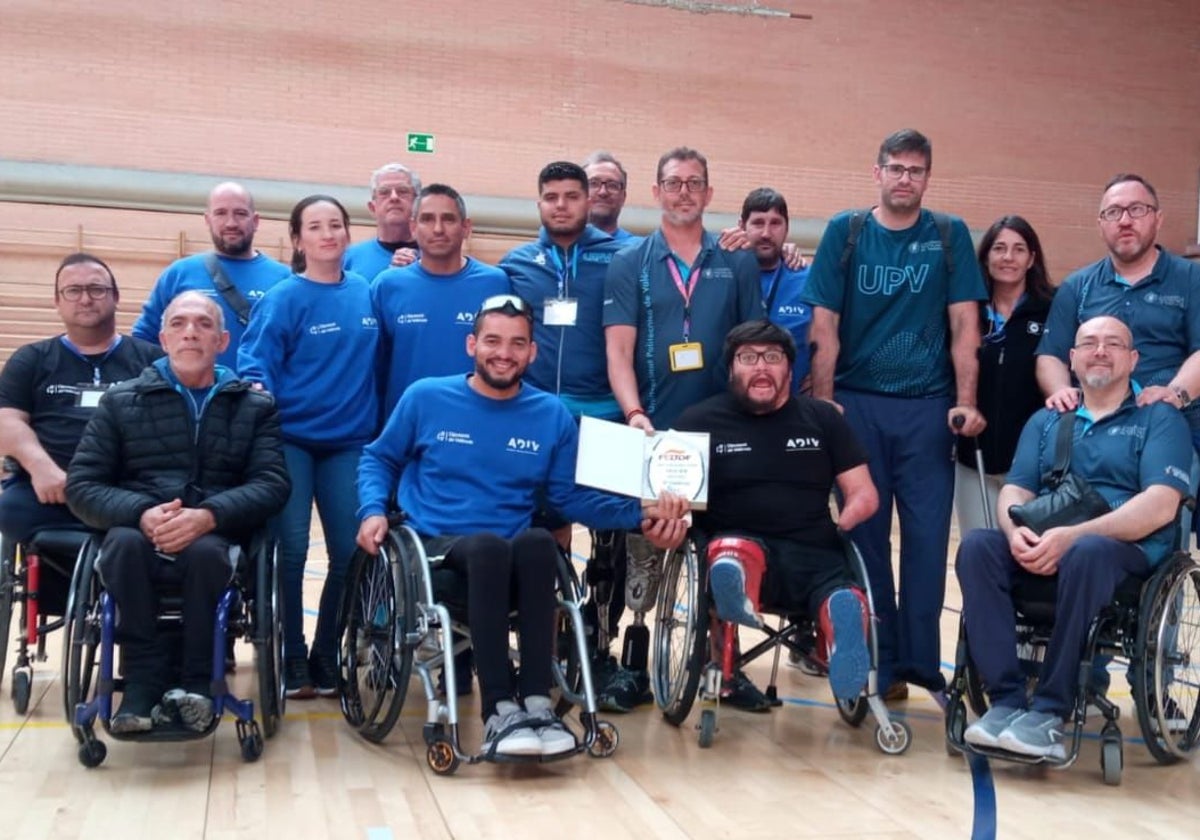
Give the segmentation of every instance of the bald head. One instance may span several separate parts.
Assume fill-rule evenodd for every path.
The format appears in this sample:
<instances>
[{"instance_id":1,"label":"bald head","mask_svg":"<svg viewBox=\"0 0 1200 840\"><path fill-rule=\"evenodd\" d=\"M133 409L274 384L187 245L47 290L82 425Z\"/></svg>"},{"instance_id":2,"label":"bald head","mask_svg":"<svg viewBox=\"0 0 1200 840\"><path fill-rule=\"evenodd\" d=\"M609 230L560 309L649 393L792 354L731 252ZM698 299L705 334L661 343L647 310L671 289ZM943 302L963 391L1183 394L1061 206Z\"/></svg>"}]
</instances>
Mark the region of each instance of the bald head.
<instances>
[{"instance_id":1,"label":"bald head","mask_svg":"<svg viewBox=\"0 0 1200 840\"><path fill-rule=\"evenodd\" d=\"M203 309L213 321L218 332L225 331L224 314L222 309L213 298L199 291L189 290L181 293L171 300L163 314L163 325L167 324L174 313L181 309Z\"/></svg>"},{"instance_id":2,"label":"bald head","mask_svg":"<svg viewBox=\"0 0 1200 840\"><path fill-rule=\"evenodd\" d=\"M1075 344L1070 352L1071 366L1084 391L1085 401L1095 392L1112 389L1122 393L1128 388L1130 377L1137 363L1138 353L1132 346L1132 335L1126 324L1114 317L1102 316L1087 320L1076 331Z\"/></svg>"},{"instance_id":3,"label":"bald head","mask_svg":"<svg viewBox=\"0 0 1200 840\"><path fill-rule=\"evenodd\" d=\"M235 259L253 259L253 240L259 221L252 196L243 186L234 182L224 182L214 187L209 196L204 216L215 248L223 256Z\"/></svg>"},{"instance_id":4,"label":"bald head","mask_svg":"<svg viewBox=\"0 0 1200 840\"><path fill-rule=\"evenodd\" d=\"M1077 330L1076 337L1076 345L1083 338L1091 337L1100 334L1119 337L1128 346L1132 346L1132 333L1124 322L1112 316L1097 316L1082 323Z\"/></svg>"}]
</instances>

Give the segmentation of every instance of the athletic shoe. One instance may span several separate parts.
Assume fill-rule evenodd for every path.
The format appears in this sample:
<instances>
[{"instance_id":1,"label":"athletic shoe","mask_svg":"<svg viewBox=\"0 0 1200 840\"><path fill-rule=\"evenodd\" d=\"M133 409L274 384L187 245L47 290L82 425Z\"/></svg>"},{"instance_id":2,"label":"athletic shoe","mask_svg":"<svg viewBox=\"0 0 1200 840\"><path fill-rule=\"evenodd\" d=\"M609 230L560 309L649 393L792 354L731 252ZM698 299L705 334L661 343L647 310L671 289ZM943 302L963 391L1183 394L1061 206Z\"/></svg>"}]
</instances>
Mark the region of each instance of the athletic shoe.
<instances>
[{"instance_id":1,"label":"athletic shoe","mask_svg":"<svg viewBox=\"0 0 1200 840\"><path fill-rule=\"evenodd\" d=\"M722 692L720 701L722 705L727 705L740 710L755 713L761 713L768 712L773 705L770 699L752 683L743 671L737 670L730 679L725 681Z\"/></svg>"},{"instance_id":2,"label":"athletic shoe","mask_svg":"<svg viewBox=\"0 0 1200 840\"><path fill-rule=\"evenodd\" d=\"M545 756L556 755L573 750L576 746L575 737L555 714L549 697L536 695L525 698L524 703L530 722L541 741L541 754Z\"/></svg>"},{"instance_id":3,"label":"athletic shoe","mask_svg":"<svg viewBox=\"0 0 1200 840\"><path fill-rule=\"evenodd\" d=\"M909 696L908 683L898 680L892 682L883 693L883 698L886 703L898 702L907 700Z\"/></svg>"},{"instance_id":4,"label":"athletic shoe","mask_svg":"<svg viewBox=\"0 0 1200 840\"><path fill-rule=\"evenodd\" d=\"M515 702L507 700L497 702L495 713L489 717L485 724L482 751L486 756L493 753L500 755L541 755L543 751L543 741L529 725L529 715Z\"/></svg>"},{"instance_id":5,"label":"athletic shoe","mask_svg":"<svg viewBox=\"0 0 1200 840\"><path fill-rule=\"evenodd\" d=\"M214 705L212 699L204 695L186 691L180 688L170 690L164 694L160 705L163 714L178 721L187 729L198 732L202 732L208 729L214 719Z\"/></svg>"},{"instance_id":6,"label":"athletic shoe","mask_svg":"<svg viewBox=\"0 0 1200 840\"><path fill-rule=\"evenodd\" d=\"M154 726L153 711L157 693L151 688L142 685L130 684L125 687L120 706L110 722L110 731L115 734L125 734L150 731Z\"/></svg>"},{"instance_id":7,"label":"athletic shoe","mask_svg":"<svg viewBox=\"0 0 1200 840\"><path fill-rule=\"evenodd\" d=\"M1027 711L1009 724L997 737L997 746L1008 751L1028 756L1049 758L1059 760L1065 760L1065 748L1063 742L1063 721L1051 713Z\"/></svg>"},{"instance_id":8,"label":"athletic shoe","mask_svg":"<svg viewBox=\"0 0 1200 840\"><path fill-rule=\"evenodd\" d=\"M627 550L626 607L634 612L645 613L654 607L663 566L664 552L656 548L640 534L629 534L626 542Z\"/></svg>"},{"instance_id":9,"label":"athletic shoe","mask_svg":"<svg viewBox=\"0 0 1200 840\"><path fill-rule=\"evenodd\" d=\"M314 652L308 658L308 671L316 695L323 697L337 696L337 668L336 657L329 655L320 655Z\"/></svg>"},{"instance_id":10,"label":"athletic shoe","mask_svg":"<svg viewBox=\"0 0 1200 840\"><path fill-rule=\"evenodd\" d=\"M985 714L966 729L963 736L965 742L976 746L994 748L998 747L998 738L1015 720L1024 714L1024 710L1005 706L993 706Z\"/></svg>"},{"instance_id":11,"label":"athletic shoe","mask_svg":"<svg viewBox=\"0 0 1200 840\"><path fill-rule=\"evenodd\" d=\"M741 563L734 559L723 557L712 564L709 571L709 581L717 614L720 619L755 628L762 627L762 621L745 591L745 573Z\"/></svg>"},{"instance_id":12,"label":"athletic shoe","mask_svg":"<svg viewBox=\"0 0 1200 840\"><path fill-rule=\"evenodd\" d=\"M307 658L285 658L283 670L284 674L284 688L285 698L299 700L312 699L316 695L309 669L309 664Z\"/></svg>"},{"instance_id":13,"label":"athletic shoe","mask_svg":"<svg viewBox=\"0 0 1200 840\"><path fill-rule=\"evenodd\" d=\"M598 677L594 682L597 686L597 707L610 712L625 713L633 711L637 706L653 702L654 698L649 686L649 674L645 671L632 671L621 666L610 656L610 664L606 667L607 673L602 683Z\"/></svg>"},{"instance_id":14,"label":"athletic shoe","mask_svg":"<svg viewBox=\"0 0 1200 840\"><path fill-rule=\"evenodd\" d=\"M840 701L852 701L861 694L870 670L871 660L864 631L864 615L862 603L850 589L841 589L831 594L825 602L832 632L830 642L829 669L829 681L834 696Z\"/></svg>"}]
</instances>

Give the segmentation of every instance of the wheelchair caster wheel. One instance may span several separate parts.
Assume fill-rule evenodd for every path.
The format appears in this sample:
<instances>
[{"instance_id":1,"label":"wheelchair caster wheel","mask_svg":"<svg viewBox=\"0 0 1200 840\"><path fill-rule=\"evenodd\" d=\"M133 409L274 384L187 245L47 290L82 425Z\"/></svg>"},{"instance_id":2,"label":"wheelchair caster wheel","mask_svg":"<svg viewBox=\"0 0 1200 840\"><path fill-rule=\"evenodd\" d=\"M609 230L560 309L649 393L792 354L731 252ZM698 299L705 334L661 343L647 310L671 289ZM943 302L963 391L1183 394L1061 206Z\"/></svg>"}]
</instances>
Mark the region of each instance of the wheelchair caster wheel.
<instances>
[{"instance_id":1,"label":"wheelchair caster wheel","mask_svg":"<svg viewBox=\"0 0 1200 840\"><path fill-rule=\"evenodd\" d=\"M12 676L11 696L16 714L23 715L27 712L31 696L31 672L26 668L14 669Z\"/></svg>"},{"instance_id":2,"label":"wheelchair caster wheel","mask_svg":"<svg viewBox=\"0 0 1200 840\"><path fill-rule=\"evenodd\" d=\"M1101 765L1103 781L1108 785L1115 786L1120 784L1123 766L1123 752L1122 741L1118 738L1104 736L1101 742Z\"/></svg>"},{"instance_id":3,"label":"wheelchair caster wheel","mask_svg":"<svg viewBox=\"0 0 1200 840\"><path fill-rule=\"evenodd\" d=\"M869 710L866 698L861 695L853 700L837 700L836 705L839 715L846 724L857 729L865 719Z\"/></svg>"},{"instance_id":4,"label":"wheelchair caster wheel","mask_svg":"<svg viewBox=\"0 0 1200 840\"><path fill-rule=\"evenodd\" d=\"M258 760L262 754L264 746L263 739L261 733L256 730L242 739L240 743L242 759L247 763L252 763Z\"/></svg>"},{"instance_id":5,"label":"wheelchair caster wheel","mask_svg":"<svg viewBox=\"0 0 1200 840\"><path fill-rule=\"evenodd\" d=\"M875 737L878 748L887 755L900 755L907 751L911 742L911 727L905 722L901 720L892 720L889 729L880 724L875 731Z\"/></svg>"},{"instance_id":6,"label":"wheelchair caster wheel","mask_svg":"<svg viewBox=\"0 0 1200 840\"><path fill-rule=\"evenodd\" d=\"M710 709L706 709L702 711L698 727L699 731L698 741L700 748L708 748L712 746L713 741L716 730L716 715L714 710Z\"/></svg>"},{"instance_id":7,"label":"wheelchair caster wheel","mask_svg":"<svg viewBox=\"0 0 1200 840\"><path fill-rule=\"evenodd\" d=\"M615 753L620 741L619 732L613 724L607 721L597 721L596 726L596 732L594 740L588 749L589 755L595 758L605 758L610 757Z\"/></svg>"},{"instance_id":8,"label":"wheelchair caster wheel","mask_svg":"<svg viewBox=\"0 0 1200 840\"><path fill-rule=\"evenodd\" d=\"M460 765L460 760L449 741L445 739L440 739L428 744L426 756L429 767L435 774L446 776L454 774Z\"/></svg>"},{"instance_id":9,"label":"wheelchair caster wheel","mask_svg":"<svg viewBox=\"0 0 1200 840\"><path fill-rule=\"evenodd\" d=\"M94 768L98 766L105 760L107 753L107 749L104 743L98 740L85 741L79 748L78 753L78 758L81 764L88 768Z\"/></svg>"}]
</instances>

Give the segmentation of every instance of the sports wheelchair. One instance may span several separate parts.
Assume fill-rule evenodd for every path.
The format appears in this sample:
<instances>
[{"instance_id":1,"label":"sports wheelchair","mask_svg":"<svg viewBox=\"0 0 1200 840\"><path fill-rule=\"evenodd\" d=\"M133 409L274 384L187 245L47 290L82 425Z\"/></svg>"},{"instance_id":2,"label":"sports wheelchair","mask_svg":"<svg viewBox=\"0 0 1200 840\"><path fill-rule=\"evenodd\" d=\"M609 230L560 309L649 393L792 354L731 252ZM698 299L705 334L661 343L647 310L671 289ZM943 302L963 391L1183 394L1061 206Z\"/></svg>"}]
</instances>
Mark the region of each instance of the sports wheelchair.
<instances>
[{"instance_id":1,"label":"sports wheelchair","mask_svg":"<svg viewBox=\"0 0 1200 840\"><path fill-rule=\"evenodd\" d=\"M652 679L656 701L666 721L679 727L689 714L698 696L703 705L697 728L700 747L711 747L717 728L717 715L724 682L734 671L772 650L775 655L766 696L778 704L777 677L782 648L801 654L809 651L817 618L792 609L783 610L774 605L764 605L764 614L780 616L777 628L763 625L764 639L735 657L732 644L736 624L721 621L725 649L722 663L710 660L709 645L711 596L709 592L705 538L693 531L681 548L667 554L657 600L654 627ZM869 711L876 721L875 738L877 747L889 756L903 754L911 743L911 728L904 720L892 719L878 691L876 621L865 565L855 545L844 539L845 555L853 576L865 594L870 611L869 647L871 664L864 693L851 701L836 700L839 716L850 726L859 728Z\"/></svg>"},{"instance_id":2,"label":"sports wheelchair","mask_svg":"<svg viewBox=\"0 0 1200 840\"><path fill-rule=\"evenodd\" d=\"M460 739L454 655L470 646L468 629L437 596L434 579L441 557L427 557L422 541L400 515L391 516L389 533L376 555L356 551L339 618L341 641L338 653L339 691L343 716L366 739L379 743L390 733L400 715L414 668L424 688L427 710L423 731L428 766L439 775L453 775L463 761L473 764L485 761L535 763L559 760L586 751L593 757L609 757L618 749L619 733L610 722L599 720L585 642L585 630L581 611L582 587L569 560L560 553L556 631L556 653L553 663L555 713L561 716L573 706L579 706L582 735L574 731L575 749L549 756L513 756L497 754L494 749L477 754L465 752ZM445 698L436 690L435 671L444 671Z\"/></svg>"},{"instance_id":3,"label":"sports wheelchair","mask_svg":"<svg viewBox=\"0 0 1200 840\"><path fill-rule=\"evenodd\" d=\"M46 636L64 626L68 585L78 558L89 538L89 532L81 529L47 529L36 532L30 540L22 545L0 537L0 682L4 677L11 620L14 610L19 612L15 641L16 659L12 669L10 690L15 712L22 716L27 712L32 692L33 662L46 662Z\"/></svg>"},{"instance_id":4,"label":"sports wheelchair","mask_svg":"<svg viewBox=\"0 0 1200 840\"><path fill-rule=\"evenodd\" d=\"M1102 657L1113 657L1126 664L1136 716L1148 750L1159 764L1169 764L1191 757L1200 739L1200 564L1181 550L1162 562L1145 581L1131 576L1120 586L1111 605L1101 610L1088 629L1074 708L1068 724L1070 746L1063 758L1027 756L966 743L967 707L981 717L989 708L985 690L971 660L965 631L960 619L954 674L946 695L945 726L947 749L952 753L967 752L1027 764L1043 764L1058 768L1070 767L1078 758L1089 704L1099 710L1104 722L1100 735L1100 764L1104 783L1119 785L1123 767L1123 741L1118 722L1120 711L1092 681L1093 662ZM1013 592L1017 618L1018 655L1032 693L1054 622L1054 600L1044 587L1017 587Z\"/></svg>"},{"instance_id":5,"label":"sports wheelchair","mask_svg":"<svg viewBox=\"0 0 1200 840\"><path fill-rule=\"evenodd\" d=\"M116 604L100 583L96 570L100 540L95 538L83 551L72 578L66 616L63 680L67 722L79 744L78 758L85 767L97 767L107 756L106 744L95 736L96 719L113 739L139 741L184 741L207 737L218 725L225 710L234 715L242 759L249 762L259 759L266 739L275 735L284 715L282 666L283 638L282 609L275 544L260 532L245 546L231 548L238 554L233 581L217 603L212 646L213 721L202 732L172 727L132 733L114 733L110 727L114 693L123 691L125 681L116 674ZM241 637L252 643L255 654L259 700L257 720L254 701L237 698L228 686L226 666L227 639ZM160 592L158 632L179 634L182 629L181 604L177 588L166 582Z\"/></svg>"}]
</instances>

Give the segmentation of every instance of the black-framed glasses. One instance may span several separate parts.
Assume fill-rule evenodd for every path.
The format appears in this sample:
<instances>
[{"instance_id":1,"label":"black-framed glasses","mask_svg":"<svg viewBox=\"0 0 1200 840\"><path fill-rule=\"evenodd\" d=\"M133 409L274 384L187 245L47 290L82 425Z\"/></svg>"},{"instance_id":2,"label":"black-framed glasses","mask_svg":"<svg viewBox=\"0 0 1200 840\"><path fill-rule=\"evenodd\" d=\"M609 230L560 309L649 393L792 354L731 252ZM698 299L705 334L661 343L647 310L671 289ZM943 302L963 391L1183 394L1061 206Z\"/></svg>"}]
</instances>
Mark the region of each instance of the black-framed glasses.
<instances>
[{"instance_id":1,"label":"black-framed glasses","mask_svg":"<svg viewBox=\"0 0 1200 840\"><path fill-rule=\"evenodd\" d=\"M385 198L390 195L394 195L399 198L415 197L416 193L411 186L384 186L376 188L374 193L377 198Z\"/></svg>"},{"instance_id":2,"label":"black-framed glasses","mask_svg":"<svg viewBox=\"0 0 1200 840\"><path fill-rule=\"evenodd\" d=\"M675 177L671 177L660 180L659 184L666 193L679 193L685 186L688 193L698 193L706 189L707 183L705 179L698 177L692 177L685 180Z\"/></svg>"},{"instance_id":3,"label":"black-framed glasses","mask_svg":"<svg viewBox=\"0 0 1200 840\"><path fill-rule=\"evenodd\" d=\"M880 164L881 171L885 173L888 178L892 180L900 180L906 173L912 181L917 182L923 181L927 176L929 171L928 167L922 166L906 166L896 163Z\"/></svg>"},{"instance_id":4,"label":"black-framed glasses","mask_svg":"<svg viewBox=\"0 0 1200 840\"><path fill-rule=\"evenodd\" d=\"M588 180L588 186L590 191L599 192L606 191L612 193L616 193L625 189L625 185L621 181L613 179L592 178Z\"/></svg>"},{"instance_id":5,"label":"black-framed glasses","mask_svg":"<svg viewBox=\"0 0 1200 840\"><path fill-rule=\"evenodd\" d=\"M64 299L70 302L79 302L85 293L90 300L101 300L105 298L115 289L111 286L94 284L85 286L73 285L60 288L57 293Z\"/></svg>"},{"instance_id":6,"label":"black-framed glasses","mask_svg":"<svg viewBox=\"0 0 1200 840\"><path fill-rule=\"evenodd\" d=\"M758 363L760 359L769 365L779 365L786 361L787 357L785 352L778 350L755 351L749 350L743 350L736 353L734 357L740 364L747 366L752 366Z\"/></svg>"},{"instance_id":7,"label":"black-framed glasses","mask_svg":"<svg viewBox=\"0 0 1200 840\"><path fill-rule=\"evenodd\" d=\"M497 295L486 298L482 303L475 317L479 318L486 314L497 312L512 316L523 316L533 321L533 310L529 303L518 295L505 295Z\"/></svg>"},{"instance_id":8,"label":"black-framed glasses","mask_svg":"<svg viewBox=\"0 0 1200 840\"><path fill-rule=\"evenodd\" d=\"M1100 341L1093 339L1086 339L1074 345L1074 349L1083 353L1093 353L1102 348L1106 352L1110 353L1130 350L1132 348L1127 344L1116 339Z\"/></svg>"},{"instance_id":9,"label":"black-framed glasses","mask_svg":"<svg viewBox=\"0 0 1200 840\"><path fill-rule=\"evenodd\" d=\"M1111 223L1120 221L1122 217L1126 214L1133 220L1141 219L1158 210L1157 206L1140 202L1136 202L1127 206L1115 205L1108 206L1100 211L1099 216L1100 220Z\"/></svg>"}]
</instances>

